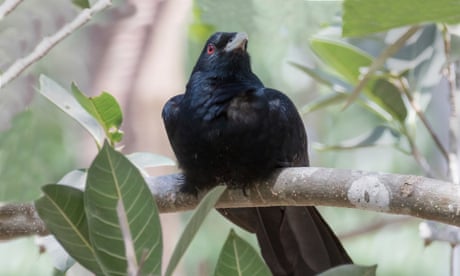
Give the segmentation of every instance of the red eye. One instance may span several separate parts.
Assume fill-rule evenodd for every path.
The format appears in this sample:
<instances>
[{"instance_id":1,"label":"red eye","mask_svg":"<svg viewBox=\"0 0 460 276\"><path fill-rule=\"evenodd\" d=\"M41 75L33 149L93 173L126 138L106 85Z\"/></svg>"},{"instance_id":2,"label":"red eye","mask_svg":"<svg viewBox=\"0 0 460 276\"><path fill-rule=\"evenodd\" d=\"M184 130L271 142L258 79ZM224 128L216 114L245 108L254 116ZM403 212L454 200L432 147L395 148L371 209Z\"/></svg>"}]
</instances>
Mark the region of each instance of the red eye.
<instances>
[{"instance_id":1,"label":"red eye","mask_svg":"<svg viewBox=\"0 0 460 276\"><path fill-rule=\"evenodd\" d=\"M207 54L210 55L214 53L215 51L215 45L211 44L208 44L207 49Z\"/></svg>"}]
</instances>

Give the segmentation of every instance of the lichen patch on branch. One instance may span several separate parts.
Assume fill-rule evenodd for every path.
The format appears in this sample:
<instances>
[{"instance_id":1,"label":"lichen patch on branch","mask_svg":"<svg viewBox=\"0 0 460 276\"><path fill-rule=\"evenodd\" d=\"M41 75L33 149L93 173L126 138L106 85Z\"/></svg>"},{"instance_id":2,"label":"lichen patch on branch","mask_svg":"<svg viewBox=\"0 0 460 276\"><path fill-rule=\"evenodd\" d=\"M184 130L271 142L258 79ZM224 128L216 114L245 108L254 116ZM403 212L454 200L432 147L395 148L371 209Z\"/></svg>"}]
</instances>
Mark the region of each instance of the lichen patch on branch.
<instances>
[{"instance_id":1,"label":"lichen patch on branch","mask_svg":"<svg viewBox=\"0 0 460 276\"><path fill-rule=\"evenodd\" d=\"M363 176L352 182L347 194L348 198L352 204L356 207L360 209L372 210L381 211L389 211L390 196L390 192L385 186L376 176Z\"/></svg>"}]
</instances>

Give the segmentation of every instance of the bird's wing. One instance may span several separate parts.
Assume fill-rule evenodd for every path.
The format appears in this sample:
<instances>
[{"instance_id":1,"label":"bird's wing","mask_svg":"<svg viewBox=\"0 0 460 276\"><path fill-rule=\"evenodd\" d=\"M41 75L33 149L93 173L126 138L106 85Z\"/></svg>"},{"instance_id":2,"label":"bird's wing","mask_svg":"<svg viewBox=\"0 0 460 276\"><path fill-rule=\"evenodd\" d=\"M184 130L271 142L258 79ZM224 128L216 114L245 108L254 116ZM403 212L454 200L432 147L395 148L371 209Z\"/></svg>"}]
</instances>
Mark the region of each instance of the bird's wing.
<instances>
[{"instance_id":1,"label":"bird's wing","mask_svg":"<svg viewBox=\"0 0 460 276\"><path fill-rule=\"evenodd\" d=\"M174 141L173 137L175 132L176 126L177 128L179 118L180 104L184 96L185 95L181 94L170 98L164 106L162 112L162 116L164 123L165 128L168 136L169 141L172 142ZM174 145L172 145L173 147L174 149Z\"/></svg>"},{"instance_id":2,"label":"bird's wing","mask_svg":"<svg viewBox=\"0 0 460 276\"><path fill-rule=\"evenodd\" d=\"M284 128L282 150L278 157L278 162L280 167L307 166L309 165L307 142L307 136L303 122L295 106L289 98L284 94L276 90L268 88L264 88L264 93L269 102L269 119L273 125L280 125L283 130Z\"/></svg>"}]
</instances>

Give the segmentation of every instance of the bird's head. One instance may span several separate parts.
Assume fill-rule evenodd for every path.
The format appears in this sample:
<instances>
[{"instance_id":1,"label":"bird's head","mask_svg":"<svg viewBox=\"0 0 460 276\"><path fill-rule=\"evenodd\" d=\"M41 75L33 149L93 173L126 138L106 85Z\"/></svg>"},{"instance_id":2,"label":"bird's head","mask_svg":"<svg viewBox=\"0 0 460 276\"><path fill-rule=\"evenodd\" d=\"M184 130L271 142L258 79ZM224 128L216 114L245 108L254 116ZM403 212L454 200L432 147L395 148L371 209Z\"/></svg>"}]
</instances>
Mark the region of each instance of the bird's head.
<instances>
[{"instance_id":1,"label":"bird's head","mask_svg":"<svg viewBox=\"0 0 460 276\"><path fill-rule=\"evenodd\" d=\"M250 58L247 52L248 37L246 33L240 32L216 32L207 41L195 66L193 72L207 73L213 75L218 78L223 78L240 74L246 74L251 72L250 63Z\"/></svg>"}]
</instances>

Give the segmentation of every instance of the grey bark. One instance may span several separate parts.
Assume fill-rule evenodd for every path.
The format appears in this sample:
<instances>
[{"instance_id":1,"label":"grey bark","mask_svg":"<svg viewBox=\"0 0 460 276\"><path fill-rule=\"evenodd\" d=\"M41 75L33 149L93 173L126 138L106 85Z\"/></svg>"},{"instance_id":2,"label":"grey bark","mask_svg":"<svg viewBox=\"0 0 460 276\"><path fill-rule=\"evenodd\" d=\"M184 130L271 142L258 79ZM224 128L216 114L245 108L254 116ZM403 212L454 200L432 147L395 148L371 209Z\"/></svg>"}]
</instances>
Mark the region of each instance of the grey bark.
<instances>
[{"instance_id":1,"label":"grey bark","mask_svg":"<svg viewBox=\"0 0 460 276\"><path fill-rule=\"evenodd\" d=\"M216 207L226 208L286 205L298 206L307 205L344 207L396 214L403 214L453 225L460 226L460 186L447 182L419 176L382 173L355 170L309 167L288 168L277 171L265 182L257 183L251 188L246 190L246 195L240 190L227 190L219 201ZM146 179L161 213L183 211L193 209L198 203L204 192L200 193L197 197L180 193L179 190L183 177L180 173L155 177L150 177ZM0 207L0 239L9 239L20 236L37 234L42 236L47 234L46 228L35 212L32 204L10 204Z\"/></svg>"}]
</instances>

